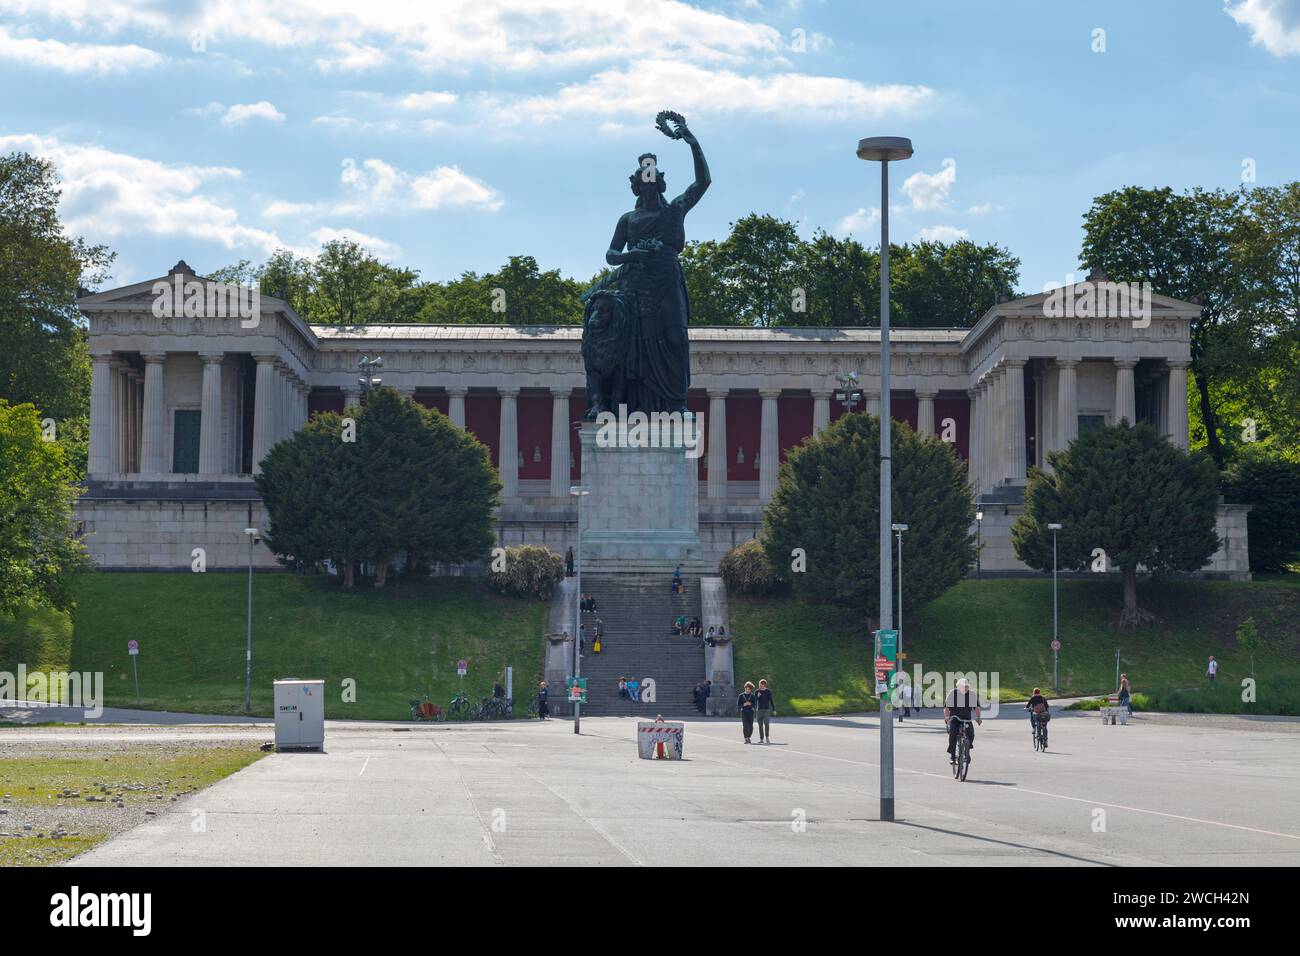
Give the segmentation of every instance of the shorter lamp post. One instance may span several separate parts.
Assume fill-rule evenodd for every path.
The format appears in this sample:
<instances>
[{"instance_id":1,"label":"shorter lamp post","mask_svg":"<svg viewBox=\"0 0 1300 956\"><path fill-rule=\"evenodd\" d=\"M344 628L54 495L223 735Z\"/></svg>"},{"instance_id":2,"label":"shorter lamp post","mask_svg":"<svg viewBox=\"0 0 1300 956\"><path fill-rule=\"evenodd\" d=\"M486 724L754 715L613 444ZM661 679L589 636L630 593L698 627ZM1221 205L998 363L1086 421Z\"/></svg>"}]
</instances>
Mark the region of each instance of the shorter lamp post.
<instances>
[{"instance_id":1,"label":"shorter lamp post","mask_svg":"<svg viewBox=\"0 0 1300 956\"><path fill-rule=\"evenodd\" d=\"M243 530L248 539L247 619L246 642L246 693L244 707L245 712L251 712L251 683L252 649L253 565L253 547L258 541L259 530L251 527Z\"/></svg>"},{"instance_id":2,"label":"shorter lamp post","mask_svg":"<svg viewBox=\"0 0 1300 956\"><path fill-rule=\"evenodd\" d=\"M856 370L850 372L846 375L837 375L836 379L840 389L835 392L835 399L840 402L847 413L851 413L856 404L862 400L862 392L860 388L859 374Z\"/></svg>"},{"instance_id":3,"label":"shorter lamp post","mask_svg":"<svg viewBox=\"0 0 1300 956\"><path fill-rule=\"evenodd\" d=\"M362 374L358 379L363 397L372 390L382 385L382 378L374 373L383 367L382 355L371 358L364 356L359 361L359 367Z\"/></svg>"},{"instance_id":4,"label":"shorter lamp post","mask_svg":"<svg viewBox=\"0 0 1300 956\"><path fill-rule=\"evenodd\" d=\"M1057 566L1057 534L1062 528L1062 523L1051 523L1047 525L1053 536L1053 688L1054 692L1059 692L1059 632Z\"/></svg>"},{"instance_id":5,"label":"shorter lamp post","mask_svg":"<svg viewBox=\"0 0 1300 956\"><path fill-rule=\"evenodd\" d=\"M981 510L975 512L975 516L977 523L977 579L982 579L982 521L984 517L984 512Z\"/></svg>"}]
</instances>

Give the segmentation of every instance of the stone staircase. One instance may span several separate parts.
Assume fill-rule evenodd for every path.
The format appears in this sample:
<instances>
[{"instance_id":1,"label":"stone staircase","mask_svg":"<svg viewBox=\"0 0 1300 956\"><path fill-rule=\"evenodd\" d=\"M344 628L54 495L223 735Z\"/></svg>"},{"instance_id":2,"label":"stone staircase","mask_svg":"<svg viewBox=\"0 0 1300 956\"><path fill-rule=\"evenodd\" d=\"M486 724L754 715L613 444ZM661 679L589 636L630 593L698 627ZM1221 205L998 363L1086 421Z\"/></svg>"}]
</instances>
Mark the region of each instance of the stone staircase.
<instances>
[{"instance_id":1,"label":"stone staircase","mask_svg":"<svg viewBox=\"0 0 1300 956\"><path fill-rule=\"evenodd\" d=\"M596 598L597 613L581 615L590 635L597 617L603 622L602 653L594 654L588 637L581 670L588 681L588 703L581 708L585 716L627 715L651 719L658 715L674 718L697 716L692 696L695 684L704 677L705 653L699 640L674 634L671 626L678 615L685 614L688 619L701 616L700 582L697 576L683 574L685 594L671 593L671 574L582 574L582 591ZM618 678L654 679L656 702L635 702L618 697Z\"/></svg>"}]
</instances>

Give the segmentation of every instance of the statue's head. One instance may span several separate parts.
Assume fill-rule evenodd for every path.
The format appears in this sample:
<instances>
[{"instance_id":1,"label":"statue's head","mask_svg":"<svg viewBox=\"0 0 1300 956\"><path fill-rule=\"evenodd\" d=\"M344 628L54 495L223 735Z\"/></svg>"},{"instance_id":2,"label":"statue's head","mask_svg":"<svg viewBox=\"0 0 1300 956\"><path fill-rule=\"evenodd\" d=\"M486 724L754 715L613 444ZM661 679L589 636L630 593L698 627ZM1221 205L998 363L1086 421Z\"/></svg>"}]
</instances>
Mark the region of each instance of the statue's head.
<instances>
[{"instance_id":1,"label":"statue's head","mask_svg":"<svg viewBox=\"0 0 1300 956\"><path fill-rule=\"evenodd\" d=\"M652 153L643 153L638 158L638 169L629 178L632 191L638 197L647 196L656 193L663 194L666 189L666 182L663 173L657 168L657 156Z\"/></svg>"}]
</instances>

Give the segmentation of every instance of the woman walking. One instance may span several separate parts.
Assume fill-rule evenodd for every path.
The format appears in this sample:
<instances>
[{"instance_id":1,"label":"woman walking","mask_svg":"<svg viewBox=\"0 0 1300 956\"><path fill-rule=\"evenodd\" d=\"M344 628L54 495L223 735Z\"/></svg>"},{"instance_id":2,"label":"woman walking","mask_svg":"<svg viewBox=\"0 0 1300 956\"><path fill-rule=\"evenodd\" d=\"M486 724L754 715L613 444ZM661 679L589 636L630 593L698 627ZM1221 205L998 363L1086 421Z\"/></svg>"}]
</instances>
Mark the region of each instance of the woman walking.
<instances>
[{"instance_id":1,"label":"woman walking","mask_svg":"<svg viewBox=\"0 0 1300 956\"><path fill-rule=\"evenodd\" d=\"M1119 705L1126 708L1130 716L1132 716L1131 692L1131 688L1126 674L1120 674L1119 699Z\"/></svg>"},{"instance_id":2,"label":"woman walking","mask_svg":"<svg viewBox=\"0 0 1300 956\"><path fill-rule=\"evenodd\" d=\"M548 718L548 698L547 681L540 682L537 698L538 702L538 715L540 720L544 720Z\"/></svg>"},{"instance_id":3,"label":"woman walking","mask_svg":"<svg viewBox=\"0 0 1300 956\"><path fill-rule=\"evenodd\" d=\"M738 697L737 706L742 718L742 726L745 744L751 744L757 696L754 690L754 683L746 681L743 691Z\"/></svg>"},{"instance_id":4,"label":"woman walking","mask_svg":"<svg viewBox=\"0 0 1300 956\"><path fill-rule=\"evenodd\" d=\"M760 742L770 743L770 718L774 711L774 698L765 679L760 679L756 699L757 722L760 735Z\"/></svg>"}]
</instances>

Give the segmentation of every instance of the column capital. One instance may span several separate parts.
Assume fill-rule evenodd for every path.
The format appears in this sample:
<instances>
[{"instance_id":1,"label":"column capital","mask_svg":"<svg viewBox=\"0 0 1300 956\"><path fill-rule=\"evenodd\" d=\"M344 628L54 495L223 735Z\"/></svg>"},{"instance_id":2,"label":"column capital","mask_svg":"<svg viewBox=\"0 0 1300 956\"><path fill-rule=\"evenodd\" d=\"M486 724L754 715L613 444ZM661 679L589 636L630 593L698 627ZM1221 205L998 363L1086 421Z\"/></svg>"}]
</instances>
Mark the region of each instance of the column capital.
<instances>
[{"instance_id":1,"label":"column capital","mask_svg":"<svg viewBox=\"0 0 1300 956\"><path fill-rule=\"evenodd\" d=\"M253 357L259 365L270 365L278 361L278 355L275 353L253 353Z\"/></svg>"},{"instance_id":2,"label":"column capital","mask_svg":"<svg viewBox=\"0 0 1300 956\"><path fill-rule=\"evenodd\" d=\"M90 356L94 362L100 362L107 363L114 359L114 353L112 350L94 349L89 351Z\"/></svg>"},{"instance_id":3,"label":"column capital","mask_svg":"<svg viewBox=\"0 0 1300 956\"><path fill-rule=\"evenodd\" d=\"M451 385L445 387L445 390L449 396L457 396L464 397L468 392L468 387L461 385Z\"/></svg>"},{"instance_id":4,"label":"column capital","mask_svg":"<svg viewBox=\"0 0 1300 956\"><path fill-rule=\"evenodd\" d=\"M551 387L549 390L554 399L559 400L567 399L572 396L573 389L570 387Z\"/></svg>"},{"instance_id":5,"label":"column capital","mask_svg":"<svg viewBox=\"0 0 1300 956\"><path fill-rule=\"evenodd\" d=\"M498 386L496 390L501 397L506 397L515 398L519 393L521 389L517 386Z\"/></svg>"},{"instance_id":6,"label":"column capital","mask_svg":"<svg viewBox=\"0 0 1300 956\"><path fill-rule=\"evenodd\" d=\"M826 389L819 388L817 389L811 389L811 394L814 399L825 400L829 400L834 393L834 389L824 388Z\"/></svg>"},{"instance_id":7,"label":"column capital","mask_svg":"<svg viewBox=\"0 0 1300 956\"><path fill-rule=\"evenodd\" d=\"M1189 368L1191 364L1190 360L1180 359L1166 359L1165 361L1167 366L1171 369L1185 369Z\"/></svg>"},{"instance_id":8,"label":"column capital","mask_svg":"<svg viewBox=\"0 0 1300 956\"><path fill-rule=\"evenodd\" d=\"M720 388L711 388L707 389L707 394L710 399L723 399L727 398L731 390L729 387L722 387Z\"/></svg>"},{"instance_id":9,"label":"column capital","mask_svg":"<svg viewBox=\"0 0 1300 956\"><path fill-rule=\"evenodd\" d=\"M966 391L967 396L972 400L978 400L979 396L984 389L984 388L981 384L977 384L975 387Z\"/></svg>"},{"instance_id":10,"label":"column capital","mask_svg":"<svg viewBox=\"0 0 1300 956\"><path fill-rule=\"evenodd\" d=\"M1018 357L1007 357L1002 360L1002 364L1008 369L1015 368L1021 368L1025 367L1027 363L1027 359Z\"/></svg>"},{"instance_id":11,"label":"column capital","mask_svg":"<svg viewBox=\"0 0 1300 956\"><path fill-rule=\"evenodd\" d=\"M224 359L225 352L221 351L200 351L198 355L206 365L216 364L220 364Z\"/></svg>"},{"instance_id":12,"label":"column capital","mask_svg":"<svg viewBox=\"0 0 1300 956\"><path fill-rule=\"evenodd\" d=\"M167 356L167 352L145 352L140 355L146 363L150 365L161 365L165 360Z\"/></svg>"},{"instance_id":13,"label":"column capital","mask_svg":"<svg viewBox=\"0 0 1300 956\"><path fill-rule=\"evenodd\" d=\"M1071 358L1059 357L1053 360L1057 366L1061 368L1074 368L1078 366L1081 360L1076 358Z\"/></svg>"},{"instance_id":14,"label":"column capital","mask_svg":"<svg viewBox=\"0 0 1300 956\"><path fill-rule=\"evenodd\" d=\"M928 390L922 391L918 390L914 392L918 400L928 400L932 401L937 398L938 392L937 390Z\"/></svg>"},{"instance_id":15,"label":"column capital","mask_svg":"<svg viewBox=\"0 0 1300 956\"><path fill-rule=\"evenodd\" d=\"M1135 368L1138 363L1138 359L1114 357L1112 361L1117 368L1124 368L1131 369Z\"/></svg>"},{"instance_id":16,"label":"column capital","mask_svg":"<svg viewBox=\"0 0 1300 956\"><path fill-rule=\"evenodd\" d=\"M765 399L774 399L779 398L783 390L780 388L761 388L758 390L761 397Z\"/></svg>"}]
</instances>

